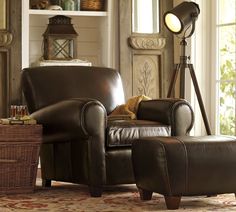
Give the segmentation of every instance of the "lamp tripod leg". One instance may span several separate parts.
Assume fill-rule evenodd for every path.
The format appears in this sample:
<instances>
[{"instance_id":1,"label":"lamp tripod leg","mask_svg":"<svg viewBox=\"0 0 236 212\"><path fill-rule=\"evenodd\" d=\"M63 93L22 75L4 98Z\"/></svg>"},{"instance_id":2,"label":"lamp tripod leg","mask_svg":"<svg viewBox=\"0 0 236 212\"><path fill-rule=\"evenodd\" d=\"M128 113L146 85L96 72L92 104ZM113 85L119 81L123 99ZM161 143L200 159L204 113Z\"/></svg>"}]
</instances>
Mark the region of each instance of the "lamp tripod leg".
<instances>
[{"instance_id":1,"label":"lamp tripod leg","mask_svg":"<svg viewBox=\"0 0 236 212\"><path fill-rule=\"evenodd\" d=\"M170 98L173 90L175 86L177 77L178 76L179 68L180 64L176 64L175 67L174 72L172 76L170 84L167 95L167 98Z\"/></svg>"},{"instance_id":2,"label":"lamp tripod leg","mask_svg":"<svg viewBox=\"0 0 236 212\"><path fill-rule=\"evenodd\" d=\"M207 134L207 135L211 135L212 133L211 134L211 129L209 123L206 113L202 98L198 84L197 79L195 74L194 69L192 64L188 64L188 69L189 67L190 72L194 87L195 91L198 101L201 112L203 119Z\"/></svg>"}]
</instances>

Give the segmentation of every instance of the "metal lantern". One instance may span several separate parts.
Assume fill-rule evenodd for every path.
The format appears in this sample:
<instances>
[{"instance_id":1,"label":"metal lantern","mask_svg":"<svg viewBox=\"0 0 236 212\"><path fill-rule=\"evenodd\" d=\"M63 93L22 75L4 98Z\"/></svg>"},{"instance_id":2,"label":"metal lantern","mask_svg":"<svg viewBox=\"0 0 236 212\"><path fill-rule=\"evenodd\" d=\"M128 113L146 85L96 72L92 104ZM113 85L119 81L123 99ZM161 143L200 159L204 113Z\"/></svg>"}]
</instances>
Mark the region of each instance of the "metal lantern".
<instances>
[{"instance_id":1,"label":"metal lantern","mask_svg":"<svg viewBox=\"0 0 236 212\"><path fill-rule=\"evenodd\" d=\"M59 15L58 15L51 18L49 18L49 23L47 28L43 35L44 41L44 51L43 56L45 60L69 60L77 58L77 37L78 35L74 29L72 24L71 23L71 18L65 16Z\"/></svg>"}]
</instances>

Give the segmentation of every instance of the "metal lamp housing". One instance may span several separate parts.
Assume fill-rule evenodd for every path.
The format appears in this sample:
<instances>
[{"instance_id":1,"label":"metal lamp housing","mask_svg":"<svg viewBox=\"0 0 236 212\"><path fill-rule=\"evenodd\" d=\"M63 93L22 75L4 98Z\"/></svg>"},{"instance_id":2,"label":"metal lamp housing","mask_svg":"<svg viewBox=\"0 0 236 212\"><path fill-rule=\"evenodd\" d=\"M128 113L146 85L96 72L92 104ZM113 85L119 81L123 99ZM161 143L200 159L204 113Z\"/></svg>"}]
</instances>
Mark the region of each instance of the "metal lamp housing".
<instances>
[{"instance_id":1,"label":"metal lamp housing","mask_svg":"<svg viewBox=\"0 0 236 212\"><path fill-rule=\"evenodd\" d=\"M71 23L71 18L65 16L59 15L51 18L49 18L49 23L46 30L43 35L43 43L44 47L43 51L43 58L46 60L69 60L77 58L77 37L78 35L74 29L72 24Z\"/></svg>"},{"instance_id":2,"label":"metal lamp housing","mask_svg":"<svg viewBox=\"0 0 236 212\"><path fill-rule=\"evenodd\" d=\"M174 8L172 10L168 11L164 14L164 23L167 28L172 32L176 34L180 34L181 33L191 25L197 18L200 13L200 10L199 5L193 2L189 2L185 1L178 5Z\"/></svg>"}]
</instances>

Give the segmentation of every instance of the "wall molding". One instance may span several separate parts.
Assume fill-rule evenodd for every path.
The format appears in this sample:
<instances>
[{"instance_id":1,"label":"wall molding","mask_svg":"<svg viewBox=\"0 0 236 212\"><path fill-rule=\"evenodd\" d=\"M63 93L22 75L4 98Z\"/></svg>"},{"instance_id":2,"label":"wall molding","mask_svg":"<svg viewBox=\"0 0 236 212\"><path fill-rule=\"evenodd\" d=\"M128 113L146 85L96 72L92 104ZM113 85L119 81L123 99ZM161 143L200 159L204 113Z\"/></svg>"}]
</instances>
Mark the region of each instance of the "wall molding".
<instances>
[{"instance_id":1,"label":"wall molding","mask_svg":"<svg viewBox=\"0 0 236 212\"><path fill-rule=\"evenodd\" d=\"M173 8L173 0L159 0L159 21L160 29L159 33L154 33L150 34L146 33L137 33L132 31L132 0L119 0L119 48L119 66L121 77L122 77L125 94L125 98L127 99L135 95L144 94L145 93L149 95L153 98L162 98L166 97L171 76L173 72L174 63L173 44L173 34L164 26L163 17L164 12ZM143 87L143 82L147 79L151 81ZM148 76L144 75L148 74Z\"/></svg>"},{"instance_id":2,"label":"wall molding","mask_svg":"<svg viewBox=\"0 0 236 212\"><path fill-rule=\"evenodd\" d=\"M166 40L165 38L161 38L156 36L130 36L128 40L130 45L133 49L144 50L159 50L164 48L166 44Z\"/></svg>"},{"instance_id":3,"label":"wall molding","mask_svg":"<svg viewBox=\"0 0 236 212\"><path fill-rule=\"evenodd\" d=\"M11 44L13 39L13 37L12 33L11 33L7 31L0 31L0 47L5 47Z\"/></svg>"}]
</instances>

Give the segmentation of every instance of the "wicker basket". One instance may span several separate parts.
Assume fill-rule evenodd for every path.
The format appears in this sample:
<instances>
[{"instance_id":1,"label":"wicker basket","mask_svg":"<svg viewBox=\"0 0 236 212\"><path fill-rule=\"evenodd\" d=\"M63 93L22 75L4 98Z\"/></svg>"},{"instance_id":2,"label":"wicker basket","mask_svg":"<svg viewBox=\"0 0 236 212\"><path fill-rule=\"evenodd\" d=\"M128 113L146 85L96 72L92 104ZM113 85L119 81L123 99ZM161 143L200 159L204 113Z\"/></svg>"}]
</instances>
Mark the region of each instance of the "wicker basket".
<instances>
[{"instance_id":1,"label":"wicker basket","mask_svg":"<svg viewBox=\"0 0 236 212\"><path fill-rule=\"evenodd\" d=\"M104 10L105 5L104 4L104 0L81 0L80 7L81 10L94 11L100 11Z\"/></svg>"},{"instance_id":2,"label":"wicker basket","mask_svg":"<svg viewBox=\"0 0 236 212\"><path fill-rule=\"evenodd\" d=\"M42 129L41 125L0 125L0 193L3 194L16 193L20 193L33 192L34 190L36 180L37 170L39 155L40 145L42 141Z\"/></svg>"}]
</instances>

